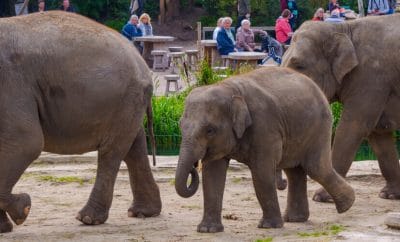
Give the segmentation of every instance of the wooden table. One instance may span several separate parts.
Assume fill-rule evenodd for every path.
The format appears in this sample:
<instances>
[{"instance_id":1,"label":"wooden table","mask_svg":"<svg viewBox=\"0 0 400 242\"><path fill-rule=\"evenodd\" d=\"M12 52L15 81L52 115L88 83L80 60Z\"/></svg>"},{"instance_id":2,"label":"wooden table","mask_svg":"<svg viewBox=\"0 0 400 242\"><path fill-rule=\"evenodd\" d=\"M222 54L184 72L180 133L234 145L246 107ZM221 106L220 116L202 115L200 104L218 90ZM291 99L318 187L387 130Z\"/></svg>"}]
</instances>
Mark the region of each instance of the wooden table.
<instances>
[{"instance_id":1,"label":"wooden table","mask_svg":"<svg viewBox=\"0 0 400 242\"><path fill-rule=\"evenodd\" d=\"M235 67L236 69L240 67L240 64L245 63L247 63L252 66L255 67L257 66L257 62L267 57L267 53L259 52L230 52L228 56L230 60L235 60L236 62Z\"/></svg>"},{"instance_id":2,"label":"wooden table","mask_svg":"<svg viewBox=\"0 0 400 242\"><path fill-rule=\"evenodd\" d=\"M200 43L203 48L204 52L204 57L210 66L212 65L217 56L219 56L218 52L217 51L217 41L215 40L201 40L201 42Z\"/></svg>"},{"instance_id":3,"label":"wooden table","mask_svg":"<svg viewBox=\"0 0 400 242\"><path fill-rule=\"evenodd\" d=\"M158 36L154 35L152 36L148 36L138 37L134 38L134 41L140 42L144 42L143 48L144 46L142 55L144 59L149 66L150 67L152 67L153 63L153 58L151 55L152 50L156 49L159 50L163 50L167 47L165 47L165 43L174 41L175 38L171 36Z\"/></svg>"}]
</instances>

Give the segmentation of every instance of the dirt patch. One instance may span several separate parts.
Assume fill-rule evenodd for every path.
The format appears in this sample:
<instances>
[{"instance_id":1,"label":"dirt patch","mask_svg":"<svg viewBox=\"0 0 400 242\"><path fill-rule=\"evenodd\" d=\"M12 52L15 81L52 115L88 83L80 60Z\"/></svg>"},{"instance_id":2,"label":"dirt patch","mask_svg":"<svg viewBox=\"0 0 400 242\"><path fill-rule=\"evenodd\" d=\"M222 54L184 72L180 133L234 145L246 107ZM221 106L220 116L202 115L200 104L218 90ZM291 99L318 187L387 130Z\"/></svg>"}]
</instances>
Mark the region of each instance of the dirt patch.
<instances>
[{"instance_id":1,"label":"dirt patch","mask_svg":"<svg viewBox=\"0 0 400 242\"><path fill-rule=\"evenodd\" d=\"M23 225L14 227L14 232L0 235L0 241L192 241L253 241L259 239L278 241L319 241L338 240L367 241L386 240L393 241L399 239L400 232L388 229L383 224L386 212L399 212L399 201L382 200L377 196L384 183L383 177L377 175L367 175L365 171L361 172L363 165L357 164L348 180L356 191L356 202L350 210L343 214L337 214L333 204L314 203L311 199L313 192L320 186L309 179L308 186L308 193L310 209L310 220L305 223L285 223L284 228L278 229L258 229L257 224L261 216L261 210L255 195L248 169L235 163L228 172L222 215L225 232L214 234L202 234L196 232L196 227L202 218L203 208L203 199L201 187L193 198L183 199L177 195L174 188L174 158L168 158L172 160L153 170L161 192L163 207L161 215L157 217L141 219L127 217L127 211L132 201L128 175L125 165L121 168L115 187L113 203L107 223L99 226L84 226L74 219L75 215L84 205L90 193L95 175L96 165L92 163L56 164L33 164L24 175L15 188L15 192L29 192L32 199L31 214ZM282 214L286 205L287 191L277 191Z\"/></svg>"}]
</instances>

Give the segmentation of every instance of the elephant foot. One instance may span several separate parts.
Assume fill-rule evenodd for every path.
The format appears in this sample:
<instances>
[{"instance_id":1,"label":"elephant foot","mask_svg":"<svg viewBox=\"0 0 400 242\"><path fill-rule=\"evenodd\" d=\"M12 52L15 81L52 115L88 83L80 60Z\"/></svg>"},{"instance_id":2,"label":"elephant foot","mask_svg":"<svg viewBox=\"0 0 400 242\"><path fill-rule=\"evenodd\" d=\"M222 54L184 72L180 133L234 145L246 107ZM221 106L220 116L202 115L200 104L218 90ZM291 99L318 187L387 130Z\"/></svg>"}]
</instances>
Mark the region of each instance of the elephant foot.
<instances>
[{"instance_id":1,"label":"elephant foot","mask_svg":"<svg viewBox=\"0 0 400 242\"><path fill-rule=\"evenodd\" d=\"M4 233L11 232L13 230L13 226L11 222L8 218L5 212L1 210L0 211L0 233Z\"/></svg>"},{"instance_id":2,"label":"elephant foot","mask_svg":"<svg viewBox=\"0 0 400 242\"><path fill-rule=\"evenodd\" d=\"M332 198L326 191L324 188L319 188L315 193L313 197L313 200L317 202L329 203L333 203L334 202Z\"/></svg>"},{"instance_id":3,"label":"elephant foot","mask_svg":"<svg viewBox=\"0 0 400 242\"><path fill-rule=\"evenodd\" d=\"M211 223L201 222L197 227L197 232L204 233L212 233L223 232L224 230L224 226L219 222L215 222Z\"/></svg>"},{"instance_id":4,"label":"elephant foot","mask_svg":"<svg viewBox=\"0 0 400 242\"><path fill-rule=\"evenodd\" d=\"M76 219L87 225L97 225L102 224L107 220L108 216L108 211L105 209L95 209L88 205L87 205L77 214Z\"/></svg>"},{"instance_id":5,"label":"elephant foot","mask_svg":"<svg viewBox=\"0 0 400 242\"><path fill-rule=\"evenodd\" d=\"M285 179L279 179L281 180L277 180L276 185L277 185L277 189L280 190L285 190L287 186L287 180Z\"/></svg>"},{"instance_id":6,"label":"elephant foot","mask_svg":"<svg viewBox=\"0 0 400 242\"><path fill-rule=\"evenodd\" d=\"M159 215L161 211L161 202L158 203L153 205L144 203L139 203L135 202L128 210L128 217L137 217L141 218L148 217L154 217Z\"/></svg>"},{"instance_id":7,"label":"elephant foot","mask_svg":"<svg viewBox=\"0 0 400 242\"><path fill-rule=\"evenodd\" d=\"M282 218L270 219L266 218L262 218L259 223L258 226L258 228L282 228L283 226L283 222Z\"/></svg>"},{"instance_id":8,"label":"elephant foot","mask_svg":"<svg viewBox=\"0 0 400 242\"><path fill-rule=\"evenodd\" d=\"M388 199L395 200L400 199L400 187L398 186L392 186L388 184L380 191L379 197L384 199Z\"/></svg>"},{"instance_id":9,"label":"elephant foot","mask_svg":"<svg viewBox=\"0 0 400 242\"><path fill-rule=\"evenodd\" d=\"M29 195L25 193L20 194L12 195L12 201L7 207L6 211L15 224L18 225L22 224L26 219L29 214L31 206L31 200Z\"/></svg>"},{"instance_id":10,"label":"elephant foot","mask_svg":"<svg viewBox=\"0 0 400 242\"><path fill-rule=\"evenodd\" d=\"M285 222L306 222L308 220L309 216L309 211L302 213L297 212L295 213L287 212L285 213L283 218Z\"/></svg>"}]
</instances>

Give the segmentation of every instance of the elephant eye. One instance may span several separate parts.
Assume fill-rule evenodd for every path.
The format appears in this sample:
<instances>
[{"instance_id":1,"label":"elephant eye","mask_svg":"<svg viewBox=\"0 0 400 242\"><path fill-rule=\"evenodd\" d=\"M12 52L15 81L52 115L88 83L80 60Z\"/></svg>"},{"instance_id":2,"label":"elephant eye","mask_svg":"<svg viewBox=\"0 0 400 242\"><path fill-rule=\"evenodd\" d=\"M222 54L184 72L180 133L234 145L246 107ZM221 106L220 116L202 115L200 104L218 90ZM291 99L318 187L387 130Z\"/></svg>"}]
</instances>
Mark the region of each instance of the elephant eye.
<instances>
[{"instance_id":1,"label":"elephant eye","mask_svg":"<svg viewBox=\"0 0 400 242\"><path fill-rule=\"evenodd\" d=\"M206 132L207 132L207 136L211 137L215 135L216 131L215 127L209 126L208 125Z\"/></svg>"}]
</instances>

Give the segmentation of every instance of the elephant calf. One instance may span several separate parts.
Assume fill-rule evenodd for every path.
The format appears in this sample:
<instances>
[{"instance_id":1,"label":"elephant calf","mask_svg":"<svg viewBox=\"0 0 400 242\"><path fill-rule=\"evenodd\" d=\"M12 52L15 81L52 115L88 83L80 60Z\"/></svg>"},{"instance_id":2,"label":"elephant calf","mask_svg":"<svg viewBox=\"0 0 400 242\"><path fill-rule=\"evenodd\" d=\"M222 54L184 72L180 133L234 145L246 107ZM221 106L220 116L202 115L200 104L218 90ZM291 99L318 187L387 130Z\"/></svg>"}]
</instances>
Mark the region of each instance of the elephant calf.
<instances>
[{"instance_id":1,"label":"elephant calf","mask_svg":"<svg viewBox=\"0 0 400 242\"><path fill-rule=\"evenodd\" d=\"M320 89L310 79L287 68L262 68L243 75L232 77L218 84L194 89L187 98L184 113L180 124L183 136L176 175L176 192L183 197L191 197L196 191L200 182L195 168L197 161L201 159L203 164L204 216L197 229L200 232L219 232L224 230L221 220L222 201L229 159L235 159L245 164L250 168L257 197L263 211L263 215L258 227L263 228L278 228L283 226L283 220L287 222L302 222L308 220L309 214L306 184L308 175L319 183L332 195L339 213L347 211L352 205L355 198L353 189L333 170L330 153L332 118L328 103ZM275 168L282 168L287 175L289 188L286 211L282 220L278 202L275 179ZM190 173L192 180L188 188L186 183Z\"/></svg>"},{"instance_id":2,"label":"elephant calf","mask_svg":"<svg viewBox=\"0 0 400 242\"><path fill-rule=\"evenodd\" d=\"M122 159L126 162L130 177L134 200L128 212L128 216L152 216L160 213L161 203L159 191L151 172L147 155L146 139L142 124L146 109L151 121L151 99L153 87L149 69L132 44L118 33L79 15L60 12L48 12L19 17L0 19L0 174L0 233L12 231L12 226L8 216L17 224L23 223L28 215L32 203L28 194L12 194L12 189L28 165L39 156L42 150L62 154L74 154L97 150L99 155L97 175L93 190L87 203L76 217L85 224L100 224L106 221L113 196L113 188Z\"/></svg>"}]
</instances>

